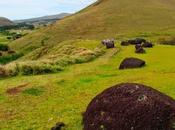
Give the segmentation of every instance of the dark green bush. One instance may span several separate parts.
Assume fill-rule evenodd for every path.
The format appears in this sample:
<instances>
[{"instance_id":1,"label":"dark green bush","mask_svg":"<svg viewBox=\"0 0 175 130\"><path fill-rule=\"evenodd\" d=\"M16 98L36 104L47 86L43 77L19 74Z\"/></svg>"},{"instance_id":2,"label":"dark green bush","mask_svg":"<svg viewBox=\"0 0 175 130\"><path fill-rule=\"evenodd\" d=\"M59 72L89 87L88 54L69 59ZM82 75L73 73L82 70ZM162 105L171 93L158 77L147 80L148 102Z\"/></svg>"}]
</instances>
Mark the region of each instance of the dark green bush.
<instances>
[{"instance_id":1,"label":"dark green bush","mask_svg":"<svg viewBox=\"0 0 175 130\"><path fill-rule=\"evenodd\" d=\"M0 59L0 64L6 64L19 58L23 56L23 54L21 53L15 53L17 54L9 55L1 56Z\"/></svg>"},{"instance_id":2,"label":"dark green bush","mask_svg":"<svg viewBox=\"0 0 175 130\"><path fill-rule=\"evenodd\" d=\"M2 44L0 44L0 51L8 51L9 49L8 45Z\"/></svg>"},{"instance_id":3,"label":"dark green bush","mask_svg":"<svg viewBox=\"0 0 175 130\"><path fill-rule=\"evenodd\" d=\"M159 43L165 45L175 45L175 37L169 37L167 38L161 38L159 39Z\"/></svg>"},{"instance_id":4,"label":"dark green bush","mask_svg":"<svg viewBox=\"0 0 175 130\"><path fill-rule=\"evenodd\" d=\"M42 64L33 63L35 64L25 64L20 66L19 69L19 73L22 75L35 75L42 74L55 73L61 71L62 69L61 67L57 65L44 64L40 63Z\"/></svg>"},{"instance_id":5,"label":"dark green bush","mask_svg":"<svg viewBox=\"0 0 175 130\"><path fill-rule=\"evenodd\" d=\"M13 38L10 36L8 36L7 39L10 40Z\"/></svg>"},{"instance_id":6,"label":"dark green bush","mask_svg":"<svg viewBox=\"0 0 175 130\"><path fill-rule=\"evenodd\" d=\"M3 32L8 31L6 30L17 29L22 29L23 28L33 30L35 28L34 25L32 25L24 23L20 23L15 25L4 26L0 27L0 31Z\"/></svg>"},{"instance_id":7,"label":"dark green bush","mask_svg":"<svg viewBox=\"0 0 175 130\"><path fill-rule=\"evenodd\" d=\"M21 65L20 71L22 75L29 75L33 74L33 70L32 66L28 65L23 65L22 67Z\"/></svg>"},{"instance_id":8,"label":"dark green bush","mask_svg":"<svg viewBox=\"0 0 175 130\"><path fill-rule=\"evenodd\" d=\"M61 71L63 69L59 66L53 65L42 65L40 66L34 66L33 69L33 73L34 75L41 74L54 73Z\"/></svg>"},{"instance_id":9,"label":"dark green bush","mask_svg":"<svg viewBox=\"0 0 175 130\"><path fill-rule=\"evenodd\" d=\"M21 34L16 34L11 37L13 37L13 41L14 40L18 39L24 36Z\"/></svg>"}]
</instances>

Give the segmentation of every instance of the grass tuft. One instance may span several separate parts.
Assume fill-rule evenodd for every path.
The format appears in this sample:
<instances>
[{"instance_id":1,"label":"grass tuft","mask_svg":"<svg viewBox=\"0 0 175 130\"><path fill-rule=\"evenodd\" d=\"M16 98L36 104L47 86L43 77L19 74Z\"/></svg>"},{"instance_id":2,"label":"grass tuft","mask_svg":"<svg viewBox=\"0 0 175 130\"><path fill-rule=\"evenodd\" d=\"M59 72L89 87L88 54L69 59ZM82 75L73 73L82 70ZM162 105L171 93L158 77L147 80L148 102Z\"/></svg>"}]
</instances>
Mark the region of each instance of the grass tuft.
<instances>
[{"instance_id":1,"label":"grass tuft","mask_svg":"<svg viewBox=\"0 0 175 130\"><path fill-rule=\"evenodd\" d=\"M167 37L163 37L159 38L158 42L161 44L166 45L175 45L175 37L169 37L171 36Z\"/></svg>"},{"instance_id":2,"label":"grass tuft","mask_svg":"<svg viewBox=\"0 0 175 130\"><path fill-rule=\"evenodd\" d=\"M22 92L25 94L31 95L34 96L40 96L44 91L40 89L36 88L28 88L30 89L26 89Z\"/></svg>"},{"instance_id":3,"label":"grass tuft","mask_svg":"<svg viewBox=\"0 0 175 130\"><path fill-rule=\"evenodd\" d=\"M15 54L2 56L0 58L0 64L6 64L16 60L24 55L21 53L17 53Z\"/></svg>"}]
</instances>

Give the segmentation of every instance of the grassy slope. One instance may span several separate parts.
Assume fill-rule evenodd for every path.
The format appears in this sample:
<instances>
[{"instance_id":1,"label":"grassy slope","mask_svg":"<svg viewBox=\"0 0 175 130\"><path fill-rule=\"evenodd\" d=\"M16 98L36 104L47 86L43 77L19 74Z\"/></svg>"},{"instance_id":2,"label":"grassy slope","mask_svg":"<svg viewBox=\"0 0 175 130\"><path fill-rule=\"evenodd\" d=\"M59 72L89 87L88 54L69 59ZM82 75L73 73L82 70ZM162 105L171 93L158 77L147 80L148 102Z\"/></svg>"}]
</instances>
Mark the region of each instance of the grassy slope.
<instances>
[{"instance_id":1,"label":"grassy slope","mask_svg":"<svg viewBox=\"0 0 175 130\"><path fill-rule=\"evenodd\" d=\"M0 33L0 43L8 43L10 41L6 38L8 37Z\"/></svg>"},{"instance_id":2,"label":"grassy slope","mask_svg":"<svg viewBox=\"0 0 175 130\"><path fill-rule=\"evenodd\" d=\"M13 23L13 22L6 18L2 17L0 17L0 26L6 26L14 24Z\"/></svg>"},{"instance_id":3,"label":"grassy slope","mask_svg":"<svg viewBox=\"0 0 175 130\"><path fill-rule=\"evenodd\" d=\"M37 60L51 60L63 58L65 54L66 55L72 56L75 55L77 53L81 53L77 51L83 49L92 50L92 51L96 48L104 48L98 40L67 40L62 42L57 45L53 46L43 46L38 49L35 50L30 52L20 59L18 60L20 61ZM73 54L70 52L74 52ZM82 51L83 53L83 50Z\"/></svg>"},{"instance_id":4,"label":"grassy slope","mask_svg":"<svg viewBox=\"0 0 175 130\"><path fill-rule=\"evenodd\" d=\"M0 129L7 130L11 129L12 130L49 130L56 122L61 121L65 122L67 125L66 129L71 130L82 130L81 120L81 113L84 112L86 107L90 101L94 96L102 91L106 88L118 83L125 82L133 82L142 83L153 87L175 98L175 79L175 63L172 59L172 55L174 54L175 48L174 46L164 46L158 45L152 49L148 49L146 54L141 55L135 54L133 46L125 47L119 47L120 51L116 54L116 49L108 50L106 54L98 59L92 62L83 64L75 65L69 67L64 71L60 73L56 74L35 76L25 77L17 77L1 80L0 83ZM147 66L141 69L137 69L127 70L121 71L117 69L122 59L131 56L138 57L143 59L147 62ZM24 84L29 84L20 90L23 91L15 95L8 95L6 92L7 89ZM38 89L39 92L26 92L29 88L33 88Z\"/></svg>"},{"instance_id":5,"label":"grassy slope","mask_svg":"<svg viewBox=\"0 0 175 130\"><path fill-rule=\"evenodd\" d=\"M171 35L171 33L175 28L174 24L175 20L175 1L173 0L132 0L103 0L98 4L92 5L76 14L66 18L60 21L55 24L37 31L21 39L11 43L11 46L16 49L30 49L27 51L30 51L41 46L41 42L43 39L47 39L45 44L57 44L61 41L66 40L82 38L83 39L99 39L112 37L116 37L122 34L137 34L141 32L158 32L162 34L162 35L167 34Z\"/></svg>"}]
</instances>

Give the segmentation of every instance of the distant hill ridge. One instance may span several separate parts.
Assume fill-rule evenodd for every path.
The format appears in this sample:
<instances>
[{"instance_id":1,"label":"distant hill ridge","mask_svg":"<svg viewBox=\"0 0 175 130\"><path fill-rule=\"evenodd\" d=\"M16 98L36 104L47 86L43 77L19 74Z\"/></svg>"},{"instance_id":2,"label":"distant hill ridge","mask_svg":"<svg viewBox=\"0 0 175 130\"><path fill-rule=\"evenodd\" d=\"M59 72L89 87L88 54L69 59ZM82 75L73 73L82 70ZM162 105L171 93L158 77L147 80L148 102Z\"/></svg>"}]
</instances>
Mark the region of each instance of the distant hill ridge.
<instances>
[{"instance_id":1,"label":"distant hill ridge","mask_svg":"<svg viewBox=\"0 0 175 130\"><path fill-rule=\"evenodd\" d=\"M4 17L0 17L0 26L7 26L15 24L10 20Z\"/></svg>"},{"instance_id":2,"label":"distant hill ridge","mask_svg":"<svg viewBox=\"0 0 175 130\"><path fill-rule=\"evenodd\" d=\"M28 24L38 23L46 21L47 23L47 21L58 20L70 15L69 13L60 13L62 14L50 15L49 15L41 17L28 19L18 20L16 20L13 22L18 24L19 23L30 23Z\"/></svg>"}]
</instances>

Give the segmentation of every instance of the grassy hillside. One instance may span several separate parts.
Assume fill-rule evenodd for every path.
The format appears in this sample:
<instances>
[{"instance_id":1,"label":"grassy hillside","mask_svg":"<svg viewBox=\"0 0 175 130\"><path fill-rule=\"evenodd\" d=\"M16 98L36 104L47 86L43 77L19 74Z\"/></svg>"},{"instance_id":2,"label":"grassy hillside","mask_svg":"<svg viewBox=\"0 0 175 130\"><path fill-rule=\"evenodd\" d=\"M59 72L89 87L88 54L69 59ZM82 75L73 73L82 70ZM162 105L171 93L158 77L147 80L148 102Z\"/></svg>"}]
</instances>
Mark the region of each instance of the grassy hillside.
<instances>
[{"instance_id":1,"label":"grassy hillside","mask_svg":"<svg viewBox=\"0 0 175 130\"><path fill-rule=\"evenodd\" d=\"M27 49L31 48L35 49L41 46L41 41L46 38L45 44L58 44L60 41L74 39L100 39L112 37L118 37L122 35L128 35L133 34L137 35L143 32L146 33L155 33L159 32L162 35L170 35L175 29L174 22L175 24L175 1L173 0L114 0L99 0L99 1L79 12L58 22L55 24L37 31L15 42L11 43L11 46L16 49Z\"/></svg>"},{"instance_id":2,"label":"grassy hillside","mask_svg":"<svg viewBox=\"0 0 175 130\"><path fill-rule=\"evenodd\" d=\"M7 39L7 36L1 33L0 34L0 43L8 43L10 40Z\"/></svg>"},{"instance_id":3,"label":"grassy hillside","mask_svg":"<svg viewBox=\"0 0 175 130\"><path fill-rule=\"evenodd\" d=\"M2 17L0 17L0 26L6 26L14 24L13 23L13 22L6 18Z\"/></svg>"},{"instance_id":4,"label":"grassy hillside","mask_svg":"<svg viewBox=\"0 0 175 130\"><path fill-rule=\"evenodd\" d=\"M51 127L55 125L55 123L61 121L66 124L66 130L82 130L82 118L81 114L85 111L86 107L93 97L105 89L109 87L118 83L125 82L131 82L142 83L146 85L149 85L162 92L174 98L175 98L175 67L174 69L175 63L172 59L175 49L175 47L169 46L158 45L151 49L147 49L147 53L142 55L134 53L134 46L122 47L118 46L120 52L115 49L108 50L105 55L102 56L98 59L88 63L75 65L66 68L66 70L57 74L53 74L36 76L19 76L17 77L4 79L0 81L0 129L5 130L30 130L50 130ZM118 70L118 67L121 61L126 57L132 57L130 56L141 58L145 60L147 64L144 68L140 69L122 70Z\"/></svg>"}]
</instances>

